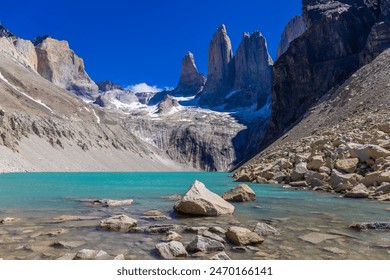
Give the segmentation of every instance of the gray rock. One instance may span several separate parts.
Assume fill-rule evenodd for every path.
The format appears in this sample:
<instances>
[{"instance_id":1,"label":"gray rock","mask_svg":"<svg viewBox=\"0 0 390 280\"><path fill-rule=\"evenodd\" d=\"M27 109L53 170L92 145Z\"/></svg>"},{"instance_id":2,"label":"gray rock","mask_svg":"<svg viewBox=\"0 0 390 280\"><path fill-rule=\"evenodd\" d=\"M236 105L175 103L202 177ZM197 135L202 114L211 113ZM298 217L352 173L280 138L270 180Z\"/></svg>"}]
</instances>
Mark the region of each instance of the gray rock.
<instances>
[{"instance_id":1,"label":"gray rock","mask_svg":"<svg viewBox=\"0 0 390 280\"><path fill-rule=\"evenodd\" d=\"M367 187L363 184L358 184L360 185L355 186L352 190L345 194L344 197L349 198L368 198L368 191Z\"/></svg>"},{"instance_id":2,"label":"gray rock","mask_svg":"<svg viewBox=\"0 0 390 280\"><path fill-rule=\"evenodd\" d=\"M218 241L205 237L198 235L197 235L193 241L189 244L188 244L186 248L188 252L194 253L199 252L206 252L223 251L225 248L224 244Z\"/></svg>"},{"instance_id":3,"label":"gray rock","mask_svg":"<svg viewBox=\"0 0 390 280\"><path fill-rule=\"evenodd\" d=\"M185 231L199 235L200 235L204 234L202 233L208 230L208 227L202 226L190 226L192 227L187 227L184 229Z\"/></svg>"},{"instance_id":4,"label":"gray rock","mask_svg":"<svg viewBox=\"0 0 390 280\"><path fill-rule=\"evenodd\" d=\"M291 42L302 35L306 30L307 29L306 25L302 16L298 15L291 19L285 28L282 34L281 40L279 44L276 58L278 59L281 55L285 53L289 47Z\"/></svg>"},{"instance_id":5,"label":"gray rock","mask_svg":"<svg viewBox=\"0 0 390 280\"><path fill-rule=\"evenodd\" d=\"M291 180L295 182L296 181L300 181L305 178L304 177L305 173L308 171L307 166L308 165L304 162L299 162L301 163L296 164L291 174Z\"/></svg>"},{"instance_id":6,"label":"gray rock","mask_svg":"<svg viewBox=\"0 0 390 280\"><path fill-rule=\"evenodd\" d=\"M231 260L231 258L229 257L225 251L223 251L211 257L210 260Z\"/></svg>"},{"instance_id":7,"label":"gray rock","mask_svg":"<svg viewBox=\"0 0 390 280\"><path fill-rule=\"evenodd\" d=\"M226 230L220 227L213 226L208 229L210 232L222 235L225 235L226 234Z\"/></svg>"},{"instance_id":8,"label":"gray rock","mask_svg":"<svg viewBox=\"0 0 390 280\"><path fill-rule=\"evenodd\" d=\"M71 249L79 247L86 244L86 242L82 241L57 241L53 243L49 246L56 248L63 249Z\"/></svg>"},{"instance_id":9,"label":"gray rock","mask_svg":"<svg viewBox=\"0 0 390 280\"><path fill-rule=\"evenodd\" d=\"M222 195L222 198L228 201L241 202L254 201L256 200L256 196L255 192L247 185L245 184L241 184L226 192Z\"/></svg>"},{"instance_id":10,"label":"gray rock","mask_svg":"<svg viewBox=\"0 0 390 280\"><path fill-rule=\"evenodd\" d=\"M179 229L180 227L181 226L171 224L168 224L164 225L154 225L150 226L144 230L148 233L155 234L160 234L167 233L171 231L175 231Z\"/></svg>"},{"instance_id":11,"label":"gray rock","mask_svg":"<svg viewBox=\"0 0 390 280\"><path fill-rule=\"evenodd\" d=\"M226 242L223 238L218 235L207 230L202 233L202 236L218 241L222 243L226 243Z\"/></svg>"},{"instance_id":12,"label":"gray rock","mask_svg":"<svg viewBox=\"0 0 390 280\"><path fill-rule=\"evenodd\" d=\"M368 223L355 223L351 225L350 224L350 228L358 230L390 230L390 222L372 222Z\"/></svg>"},{"instance_id":13,"label":"gray rock","mask_svg":"<svg viewBox=\"0 0 390 280\"><path fill-rule=\"evenodd\" d=\"M132 199L122 200L103 199L102 199L98 199L100 200L96 200L92 201L92 204L95 205L100 205L110 207L125 206L130 205L134 202L133 201Z\"/></svg>"},{"instance_id":14,"label":"gray rock","mask_svg":"<svg viewBox=\"0 0 390 280\"><path fill-rule=\"evenodd\" d=\"M107 259L109 256L106 252L101 250L99 251L87 249L83 249L79 251L78 251L76 255L73 259L76 260L90 260L103 259Z\"/></svg>"},{"instance_id":15,"label":"gray rock","mask_svg":"<svg viewBox=\"0 0 390 280\"><path fill-rule=\"evenodd\" d=\"M382 157L385 158L389 156L390 156L390 151L387 150L376 145L370 144L361 145L357 144L351 145L353 144L348 144L351 148L351 156L359 158L360 163L361 162L366 162L371 159L375 160Z\"/></svg>"},{"instance_id":16,"label":"gray rock","mask_svg":"<svg viewBox=\"0 0 390 280\"><path fill-rule=\"evenodd\" d=\"M182 66L179 83L175 90L174 89L173 94L179 93L184 96L190 95L194 95L200 92L203 88L206 82L206 77L198 72L195 62L193 54L191 52L187 52L182 62Z\"/></svg>"},{"instance_id":17,"label":"gray rock","mask_svg":"<svg viewBox=\"0 0 390 280\"><path fill-rule=\"evenodd\" d=\"M164 241L178 241L182 239L182 236L179 234L173 231L168 231L165 236Z\"/></svg>"},{"instance_id":18,"label":"gray rock","mask_svg":"<svg viewBox=\"0 0 390 280\"><path fill-rule=\"evenodd\" d=\"M122 214L105 219L100 222L100 227L104 229L118 231L124 231L134 227L137 225L137 220L131 218L127 216Z\"/></svg>"},{"instance_id":19,"label":"gray rock","mask_svg":"<svg viewBox=\"0 0 390 280\"><path fill-rule=\"evenodd\" d=\"M276 236L280 235L280 232L276 229L269 225L265 223L260 222L258 223L257 223L253 231L261 236Z\"/></svg>"},{"instance_id":20,"label":"gray rock","mask_svg":"<svg viewBox=\"0 0 390 280\"><path fill-rule=\"evenodd\" d=\"M337 235L326 234L318 232L313 232L299 237L299 239L313 244L317 244L327 240L336 239L342 237Z\"/></svg>"},{"instance_id":21,"label":"gray rock","mask_svg":"<svg viewBox=\"0 0 390 280\"><path fill-rule=\"evenodd\" d=\"M16 222L18 219L11 217L8 217L4 218L0 220L0 224L7 224Z\"/></svg>"},{"instance_id":22,"label":"gray rock","mask_svg":"<svg viewBox=\"0 0 390 280\"><path fill-rule=\"evenodd\" d=\"M171 259L179 257L184 257L188 256L188 254L182 243L177 241L172 241L168 243L160 243L155 246L158 253L165 259Z\"/></svg>"},{"instance_id":23,"label":"gray rock","mask_svg":"<svg viewBox=\"0 0 390 280\"><path fill-rule=\"evenodd\" d=\"M117 255L114 259L115 260L125 260L125 258L123 254L121 254Z\"/></svg>"}]
</instances>

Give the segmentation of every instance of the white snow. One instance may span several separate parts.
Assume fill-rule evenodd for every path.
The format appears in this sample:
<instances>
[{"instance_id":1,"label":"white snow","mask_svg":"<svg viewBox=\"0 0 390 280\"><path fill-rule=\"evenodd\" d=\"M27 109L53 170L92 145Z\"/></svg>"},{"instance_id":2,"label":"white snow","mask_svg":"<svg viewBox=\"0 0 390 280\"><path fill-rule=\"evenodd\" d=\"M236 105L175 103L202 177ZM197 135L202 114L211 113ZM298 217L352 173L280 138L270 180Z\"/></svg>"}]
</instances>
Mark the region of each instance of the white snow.
<instances>
[{"instance_id":1,"label":"white snow","mask_svg":"<svg viewBox=\"0 0 390 280\"><path fill-rule=\"evenodd\" d=\"M100 124L100 119L98 115L96 113L94 109L92 109L93 113L95 116L98 124Z\"/></svg>"},{"instance_id":2,"label":"white snow","mask_svg":"<svg viewBox=\"0 0 390 280\"><path fill-rule=\"evenodd\" d=\"M10 86L19 93L21 94L32 101L44 107L50 111L52 114L53 112L53 110L40 100L32 98L31 96L23 92L18 88L12 84L3 76L1 72L0 73L0 79L4 81L4 82Z\"/></svg>"}]
</instances>

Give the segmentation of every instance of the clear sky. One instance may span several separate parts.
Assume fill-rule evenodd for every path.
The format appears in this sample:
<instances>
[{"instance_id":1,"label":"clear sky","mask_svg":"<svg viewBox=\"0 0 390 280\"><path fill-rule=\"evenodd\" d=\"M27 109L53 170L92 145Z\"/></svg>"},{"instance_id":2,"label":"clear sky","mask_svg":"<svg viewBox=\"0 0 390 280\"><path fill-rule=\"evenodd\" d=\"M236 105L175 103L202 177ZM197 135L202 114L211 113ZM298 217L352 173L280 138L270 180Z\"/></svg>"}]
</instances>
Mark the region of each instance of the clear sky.
<instances>
[{"instance_id":1,"label":"clear sky","mask_svg":"<svg viewBox=\"0 0 390 280\"><path fill-rule=\"evenodd\" d=\"M108 79L125 86L144 82L161 87L174 87L178 83L182 58L188 50L194 53L196 63L200 72L207 74L207 55L209 43L213 34L220 24L224 23L232 42L234 51L238 48L243 32L253 32L259 29L267 39L270 53L274 59L282 31L287 23L294 15L301 14L301 0L276 0L272 1L250 0L199 0L195 1L173 0L105 0L57 0L53 1L37 0L10 0L1 2L0 13L0 21L15 34L25 39L32 39L38 35L48 34L57 39L67 40L74 51L84 59L87 71L95 82Z\"/></svg>"}]
</instances>

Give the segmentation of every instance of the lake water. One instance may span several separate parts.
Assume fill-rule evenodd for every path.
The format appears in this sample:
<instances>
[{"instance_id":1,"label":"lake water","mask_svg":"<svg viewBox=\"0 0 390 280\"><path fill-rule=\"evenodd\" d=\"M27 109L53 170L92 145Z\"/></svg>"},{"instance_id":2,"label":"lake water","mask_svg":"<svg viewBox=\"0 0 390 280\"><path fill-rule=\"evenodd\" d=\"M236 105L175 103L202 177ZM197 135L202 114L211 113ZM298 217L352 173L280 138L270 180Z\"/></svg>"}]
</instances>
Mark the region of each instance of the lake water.
<instances>
[{"instance_id":1,"label":"lake water","mask_svg":"<svg viewBox=\"0 0 390 280\"><path fill-rule=\"evenodd\" d=\"M390 232L366 231L358 232L347 228L353 222L389 221L390 204L376 201L346 199L330 194L306 191L286 190L277 185L250 184L257 196L256 202L234 204L236 208L234 215L222 217L185 217L176 215L172 209L175 201L162 198L162 196L185 193L195 179L204 183L208 189L220 195L236 185L228 173L200 173L21 173L0 175L0 219L7 217L19 218L16 222L0 226L0 258L9 259L55 259L67 254L71 255L84 248L104 250L113 257L122 253L129 259L158 259L153 246L162 241L163 235L157 234L112 232L98 229L99 220L117 214L125 214L138 220L138 226L148 226L156 224L176 224L183 227L194 226L219 226L225 229L232 225L240 225L251 229L260 221L265 221L279 230L282 235L268 238L257 248L243 250L227 243L226 251L231 258L236 259L390 259ZM134 204L124 207L87 206L85 199L104 199L134 199ZM144 211L156 209L173 219L164 221L153 221L142 218ZM87 221L71 221L60 223L52 219L62 215L77 215L97 217ZM55 241L79 241L84 243L81 247L70 249L60 249L49 246ZM332 239L322 241L316 244L302 240L303 235L320 233L331 235ZM194 239L195 235L187 232L182 232L184 245ZM54 236L41 235L57 229L66 229L65 233ZM195 258L207 259L214 254L200 255Z\"/></svg>"}]
</instances>

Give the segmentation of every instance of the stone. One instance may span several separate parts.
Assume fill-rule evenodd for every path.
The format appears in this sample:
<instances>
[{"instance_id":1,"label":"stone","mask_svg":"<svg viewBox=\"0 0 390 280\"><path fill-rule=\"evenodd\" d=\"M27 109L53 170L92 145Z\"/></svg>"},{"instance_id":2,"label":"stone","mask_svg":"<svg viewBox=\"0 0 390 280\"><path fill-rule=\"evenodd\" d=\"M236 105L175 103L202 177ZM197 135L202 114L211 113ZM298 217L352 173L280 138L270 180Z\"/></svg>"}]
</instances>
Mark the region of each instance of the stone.
<instances>
[{"instance_id":1,"label":"stone","mask_svg":"<svg viewBox=\"0 0 390 280\"><path fill-rule=\"evenodd\" d=\"M150 210L143 213L143 214L147 216L161 216L164 214L157 210Z\"/></svg>"},{"instance_id":2,"label":"stone","mask_svg":"<svg viewBox=\"0 0 390 280\"><path fill-rule=\"evenodd\" d=\"M359 162L359 159L357 158L352 158L348 159L342 159L336 160L335 165L336 168L341 171L348 173L354 173L356 169Z\"/></svg>"},{"instance_id":3,"label":"stone","mask_svg":"<svg viewBox=\"0 0 390 280\"><path fill-rule=\"evenodd\" d=\"M384 183L382 184L377 188L375 192L378 194L390 194L390 184L388 183Z\"/></svg>"},{"instance_id":4,"label":"stone","mask_svg":"<svg viewBox=\"0 0 390 280\"><path fill-rule=\"evenodd\" d=\"M333 188L340 186L338 185L344 185L360 183L363 177L359 175L354 173L352 174L343 174L340 172L336 170L333 170L330 178L330 182Z\"/></svg>"},{"instance_id":5,"label":"stone","mask_svg":"<svg viewBox=\"0 0 390 280\"><path fill-rule=\"evenodd\" d=\"M160 256L164 258L165 259L172 259L180 257L185 257L189 256L185 248L181 242L176 241L172 241L167 243L160 243L155 245L156 249Z\"/></svg>"},{"instance_id":6,"label":"stone","mask_svg":"<svg viewBox=\"0 0 390 280\"><path fill-rule=\"evenodd\" d=\"M222 243L226 243L226 242L223 238L218 235L207 230L202 233L202 236L218 241Z\"/></svg>"},{"instance_id":7,"label":"stone","mask_svg":"<svg viewBox=\"0 0 390 280\"><path fill-rule=\"evenodd\" d=\"M279 184L283 182L285 180L286 176L283 172L276 172L274 176L274 180Z\"/></svg>"},{"instance_id":8,"label":"stone","mask_svg":"<svg viewBox=\"0 0 390 280\"><path fill-rule=\"evenodd\" d=\"M324 160L322 156L316 155L318 156L313 156L310 161L307 165L307 168L311 170L316 170L318 171L324 163Z\"/></svg>"},{"instance_id":9,"label":"stone","mask_svg":"<svg viewBox=\"0 0 390 280\"><path fill-rule=\"evenodd\" d=\"M349 198L368 198L368 191L367 187L363 184L358 184L360 185L355 186L352 190L345 194L344 197Z\"/></svg>"},{"instance_id":10,"label":"stone","mask_svg":"<svg viewBox=\"0 0 390 280\"><path fill-rule=\"evenodd\" d=\"M182 239L182 236L176 232L172 231L168 231L165 236L164 241L178 241Z\"/></svg>"},{"instance_id":11,"label":"stone","mask_svg":"<svg viewBox=\"0 0 390 280\"><path fill-rule=\"evenodd\" d=\"M241 184L226 192L222 195L222 198L228 201L241 202L254 201L256 200L256 196L255 192L247 185L245 184Z\"/></svg>"},{"instance_id":12,"label":"stone","mask_svg":"<svg viewBox=\"0 0 390 280\"><path fill-rule=\"evenodd\" d=\"M374 172L373 172L366 174L364 178L361 181L362 185L363 184L367 187L373 186L378 184L378 183L377 179L378 181L379 175L382 173L380 171Z\"/></svg>"},{"instance_id":13,"label":"stone","mask_svg":"<svg viewBox=\"0 0 390 280\"><path fill-rule=\"evenodd\" d=\"M280 232L276 229L269 225L265 223L260 222L258 223L257 223L253 231L254 232L261 236L276 236L280 235Z\"/></svg>"},{"instance_id":14,"label":"stone","mask_svg":"<svg viewBox=\"0 0 390 280\"><path fill-rule=\"evenodd\" d=\"M369 223L355 223L349 226L350 228L358 230L390 230L390 222L371 222Z\"/></svg>"},{"instance_id":15,"label":"stone","mask_svg":"<svg viewBox=\"0 0 390 280\"><path fill-rule=\"evenodd\" d=\"M313 232L308 234L307 234L300 237L298 238L300 239L307 242L314 244L318 244L324 241L334 239L336 239L342 237L337 235L326 234L318 232Z\"/></svg>"},{"instance_id":16,"label":"stone","mask_svg":"<svg viewBox=\"0 0 390 280\"><path fill-rule=\"evenodd\" d=\"M277 57L277 59L286 52L289 47L291 42L302 35L306 30L307 29L306 25L302 16L298 15L297 15L289 21L282 34L282 36L278 47L276 59Z\"/></svg>"},{"instance_id":17,"label":"stone","mask_svg":"<svg viewBox=\"0 0 390 280\"><path fill-rule=\"evenodd\" d=\"M55 260L73 260L75 258L76 254L74 253L67 253L58 258Z\"/></svg>"},{"instance_id":18,"label":"stone","mask_svg":"<svg viewBox=\"0 0 390 280\"><path fill-rule=\"evenodd\" d=\"M117 255L114 259L115 260L125 260L125 256L122 254Z\"/></svg>"},{"instance_id":19,"label":"stone","mask_svg":"<svg viewBox=\"0 0 390 280\"><path fill-rule=\"evenodd\" d=\"M360 163L361 162L366 162L370 160L371 159L375 160L383 157L384 158L390 156L390 151L387 150L376 145L370 144L361 145L357 144L353 145L348 145L352 147L350 152L351 156L359 158Z\"/></svg>"},{"instance_id":20,"label":"stone","mask_svg":"<svg viewBox=\"0 0 390 280\"><path fill-rule=\"evenodd\" d=\"M114 216L103 220L100 223L100 227L104 229L118 231L125 231L136 226L137 224L137 220L131 218L125 215L121 214L121 215Z\"/></svg>"},{"instance_id":21,"label":"stone","mask_svg":"<svg viewBox=\"0 0 390 280\"><path fill-rule=\"evenodd\" d=\"M86 244L86 242L82 241L57 241L53 243L49 246L56 248L63 249L73 249L82 246Z\"/></svg>"},{"instance_id":22,"label":"stone","mask_svg":"<svg viewBox=\"0 0 390 280\"><path fill-rule=\"evenodd\" d=\"M17 219L12 217L7 217L5 218L4 218L0 220L0 224L7 224L12 223L17 221Z\"/></svg>"},{"instance_id":23,"label":"stone","mask_svg":"<svg viewBox=\"0 0 390 280\"><path fill-rule=\"evenodd\" d=\"M210 232L222 235L225 235L226 234L226 230L220 227L214 226L213 226L208 229Z\"/></svg>"},{"instance_id":24,"label":"stone","mask_svg":"<svg viewBox=\"0 0 390 280\"><path fill-rule=\"evenodd\" d=\"M188 252L194 253L199 252L205 252L205 253L217 251L222 251L225 249L225 245L221 242L208 238L203 236L197 235L194 240L190 243L188 244L186 248Z\"/></svg>"},{"instance_id":25,"label":"stone","mask_svg":"<svg viewBox=\"0 0 390 280\"><path fill-rule=\"evenodd\" d=\"M304 177L305 173L308 171L307 166L308 165L304 162L299 162L301 163L296 164L291 174L291 179L294 183L296 181L300 181L305 178Z\"/></svg>"},{"instance_id":26,"label":"stone","mask_svg":"<svg viewBox=\"0 0 390 280\"><path fill-rule=\"evenodd\" d=\"M386 122L388 123L382 123L377 125L378 129L386 133L390 133L390 122Z\"/></svg>"},{"instance_id":27,"label":"stone","mask_svg":"<svg viewBox=\"0 0 390 280\"><path fill-rule=\"evenodd\" d=\"M108 207L114 207L131 205L133 202L133 200L132 199L122 200L102 199L100 200L95 200L91 203L94 205L100 205Z\"/></svg>"},{"instance_id":28,"label":"stone","mask_svg":"<svg viewBox=\"0 0 390 280\"><path fill-rule=\"evenodd\" d=\"M161 225L154 225L150 226L144 230L147 231L145 232L152 234L161 234L165 233L165 234L169 232L170 231L175 231L179 229L181 227L177 226L179 225L169 224Z\"/></svg>"},{"instance_id":29,"label":"stone","mask_svg":"<svg viewBox=\"0 0 390 280\"><path fill-rule=\"evenodd\" d=\"M39 232L32 235L30 236L33 238L35 238L41 236L45 236L54 237L56 236L65 234L69 232L69 230L67 229L59 228L61 229L57 229L47 232Z\"/></svg>"},{"instance_id":30,"label":"stone","mask_svg":"<svg viewBox=\"0 0 390 280\"><path fill-rule=\"evenodd\" d=\"M256 233L246 228L233 226L234 227L230 227L226 233L226 235L227 239L233 243L233 244L241 246L244 245L253 245L260 244L264 242L264 239Z\"/></svg>"},{"instance_id":31,"label":"stone","mask_svg":"<svg viewBox=\"0 0 390 280\"><path fill-rule=\"evenodd\" d=\"M333 253L334 254L346 254L346 251L340 249L336 247L324 247L323 250L329 252Z\"/></svg>"},{"instance_id":32,"label":"stone","mask_svg":"<svg viewBox=\"0 0 390 280\"><path fill-rule=\"evenodd\" d=\"M174 94L180 93L183 96L195 95L200 92L203 88L206 82L206 77L199 73L195 63L194 56L191 52L187 52L182 61L182 65L179 82L176 88L173 93Z\"/></svg>"},{"instance_id":33,"label":"stone","mask_svg":"<svg viewBox=\"0 0 390 280\"><path fill-rule=\"evenodd\" d=\"M231 258L229 257L225 251L223 251L211 257L210 260L231 260Z\"/></svg>"},{"instance_id":34,"label":"stone","mask_svg":"<svg viewBox=\"0 0 390 280\"><path fill-rule=\"evenodd\" d=\"M105 251L99 250L101 251L87 249L83 249L79 251L78 251L76 255L73 259L76 260L92 260L101 259L105 259L109 256Z\"/></svg>"},{"instance_id":35,"label":"stone","mask_svg":"<svg viewBox=\"0 0 390 280\"><path fill-rule=\"evenodd\" d=\"M98 92L98 87L86 73L83 60L76 55L69 47L68 42L56 40L48 37L34 39L34 44L38 59L38 64L37 71L42 77L62 88L73 92L77 95L92 99Z\"/></svg>"},{"instance_id":36,"label":"stone","mask_svg":"<svg viewBox=\"0 0 390 280\"><path fill-rule=\"evenodd\" d=\"M181 200L177 202L174 206L174 210L184 214L206 216L217 216L231 214L234 212L234 206L227 202L216 194L210 191L206 188L204 184L196 180L190 188L184 195Z\"/></svg>"},{"instance_id":37,"label":"stone","mask_svg":"<svg viewBox=\"0 0 390 280\"><path fill-rule=\"evenodd\" d=\"M61 222L76 221L80 221L93 220L98 219L98 217L88 216L75 216L67 215L63 215L52 219L55 221Z\"/></svg>"},{"instance_id":38,"label":"stone","mask_svg":"<svg viewBox=\"0 0 390 280\"><path fill-rule=\"evenodd\" d=\"M202 235L203 232L209 229L207 228L209 227L201 226L189 226L191 227L187 227L186 226L185 231L192 233L194 233L198 235Z\"/></svg>"},{"instance_id":39,"label":"stone","mask_svg":"<svg viewBox=\"0 0 390 280\"><path fill-rule=\"evenodd\" d=\"M314 171L310 171L310 170L305 173L305 180L310 187L321 187L324 185L324 181L327 177L326 173L325 175Z\"/></svg>"},{"instance_id":40,"label":"stone","mask_svg":"<svg viewBox=\"0 0 390 280\"><path fill-rule=\"evenodd\" d=\"M290 185L283 186L283 188L287 189L292 187L297 188L304 188L309 187L309 186L306 181L298 181L294 182L290 182Z\"/></svg>"}]
</instances>

